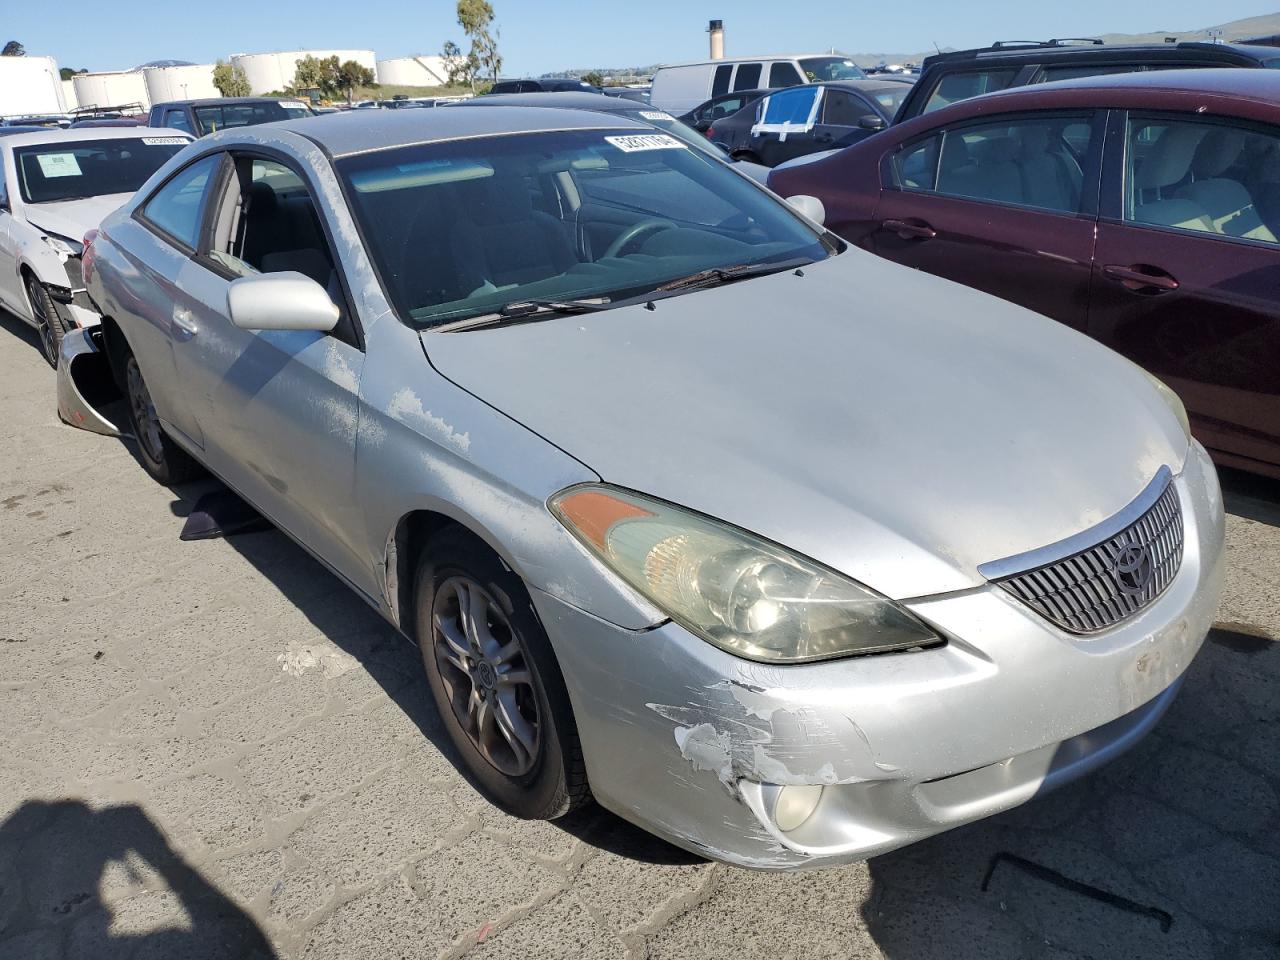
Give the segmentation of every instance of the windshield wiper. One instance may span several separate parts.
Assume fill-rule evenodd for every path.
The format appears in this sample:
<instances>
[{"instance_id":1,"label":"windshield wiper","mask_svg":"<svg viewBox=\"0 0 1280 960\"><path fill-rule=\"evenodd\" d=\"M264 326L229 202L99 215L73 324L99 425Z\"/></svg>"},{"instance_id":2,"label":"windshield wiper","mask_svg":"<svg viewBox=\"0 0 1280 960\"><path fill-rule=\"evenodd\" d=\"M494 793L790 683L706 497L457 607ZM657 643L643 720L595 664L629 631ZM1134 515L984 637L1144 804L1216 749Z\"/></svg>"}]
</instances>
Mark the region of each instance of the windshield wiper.
<instances>
[{"instance_id":1,"label":"windshield wiper","mask_svg":"<svg viewBox=\"0 0 1280 960\"><path fill-rule=\"evenodd\" d=\"M780 272L795 267L803 266L813 262L811 258L801 257L785 261L736 265L723 267L710 268L691 275L668 282L655 288L655 292L668 292L695 289L713 286L751 277Z\"/></svg>"},{"instance_id":2,"label":"windshield wiper","mask_svg":"<svg viewBox=\"0 0 1280 960\"><path fill-rule=\"evenodd\" d=\"M428 327L433 332L446 332L489 328L516 322L526 322L558 315L591 313L608 309L612 301L606 297L587 298L562 300L536 299L513 301L504 305L494 312L464 318Z\"/></svg>"}]
</instances>

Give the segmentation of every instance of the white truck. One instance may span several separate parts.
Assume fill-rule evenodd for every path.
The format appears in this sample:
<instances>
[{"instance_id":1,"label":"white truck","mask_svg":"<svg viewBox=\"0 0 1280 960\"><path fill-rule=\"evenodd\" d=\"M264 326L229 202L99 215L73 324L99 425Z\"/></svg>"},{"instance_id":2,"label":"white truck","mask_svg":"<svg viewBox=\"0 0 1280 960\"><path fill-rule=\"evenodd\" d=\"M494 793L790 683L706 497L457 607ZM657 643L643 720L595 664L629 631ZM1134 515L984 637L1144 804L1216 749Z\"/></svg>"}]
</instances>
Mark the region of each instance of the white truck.
<instances>
[{"instance_id":1,"label":"white truck","mask_svg":"<svg viewBox=\"0 0 1280 960\"><path fill-rule=\"evenodd\" d=\"M67 111L58 65L52 57L10 56L0 58L0 119L62 114Z\"/></svg>"}]
</instances>

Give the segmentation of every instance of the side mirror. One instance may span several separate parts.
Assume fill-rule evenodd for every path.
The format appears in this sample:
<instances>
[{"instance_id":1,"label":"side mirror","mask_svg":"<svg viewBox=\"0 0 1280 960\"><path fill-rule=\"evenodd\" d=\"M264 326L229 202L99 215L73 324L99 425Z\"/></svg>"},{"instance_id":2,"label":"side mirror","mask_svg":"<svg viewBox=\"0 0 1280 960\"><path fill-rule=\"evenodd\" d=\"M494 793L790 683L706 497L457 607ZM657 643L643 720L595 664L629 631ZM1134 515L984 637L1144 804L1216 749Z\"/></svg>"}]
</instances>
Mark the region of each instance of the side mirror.
<instances>
[{"instance_id":1,"label":"side mirror","mask_svg":"<svg viewBox=\"0 0 1280 960\"><path fill-rule=\"evenodd\" d=\"M859 118L858 123L858 127L865 130L873 131L877 131L885 129L887 125L884 119L878 115L874 114L868 114Z\"/></svg>"},{"instance_id":2,"label":"side mirror","mask_svg":"<svg viewBox=\"0 0 1280 960\"><path fill-rule=\"evenodd\" d=\"M824 225L825 219L825 206L819 198L808 195L796 195L787 198L787 202L799 213L820 227Z\"/></svg>"},{"instance_id":3,"label":"side mirror","mask_svg":"<svg viewBox=\"0 0 1280 960\"><path fill-rule=\"evenodd\" d=\"M319 283L298 272L288 271L237 278L230 284L227 295L228 312L233 325L246 330L301 330L330 332L339 320L339 309Z\"/></svg>"}]
</instances>

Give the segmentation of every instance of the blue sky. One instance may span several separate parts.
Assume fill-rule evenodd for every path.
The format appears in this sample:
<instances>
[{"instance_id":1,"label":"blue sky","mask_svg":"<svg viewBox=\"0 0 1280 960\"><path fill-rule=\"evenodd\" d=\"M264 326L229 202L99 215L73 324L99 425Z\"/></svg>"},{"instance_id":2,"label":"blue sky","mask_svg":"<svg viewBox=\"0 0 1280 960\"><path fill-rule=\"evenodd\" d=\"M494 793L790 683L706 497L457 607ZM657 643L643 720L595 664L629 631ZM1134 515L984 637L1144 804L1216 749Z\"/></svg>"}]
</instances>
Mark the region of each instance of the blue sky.
<instances>
[{"instance_id":1,"label":"blue sky","mask_svg":"<svg viewBox=\"0 0 1280 960\"><path fill-rule=\"evenodd\" d=\"M775 0L626 0L593 4L563 0L492 0L501 32L500 49L505 59L504 74L516 76L574 67L634 65L699 58L706 54L705 24L713 17L724 19L730 55L837 48L849 52L922 50L935 43L956 47L979 45L998 39L1191 29L1277 11L1263 2L1163 0L1159 3L1076 0L1067 4L1017 0L915 0L909 2L832 0L786 3ZM169 58L205 62L234 53L307 48L372 48L380 58L438 51L446 39L462 40L449 0L217 0L207 4L186 0L63 0L53 6L24 0L0 0L0 40L19 39L31 54L53 55L61 65L94 70L124 69L149 60Z\"/></svg>"}]
</instances>

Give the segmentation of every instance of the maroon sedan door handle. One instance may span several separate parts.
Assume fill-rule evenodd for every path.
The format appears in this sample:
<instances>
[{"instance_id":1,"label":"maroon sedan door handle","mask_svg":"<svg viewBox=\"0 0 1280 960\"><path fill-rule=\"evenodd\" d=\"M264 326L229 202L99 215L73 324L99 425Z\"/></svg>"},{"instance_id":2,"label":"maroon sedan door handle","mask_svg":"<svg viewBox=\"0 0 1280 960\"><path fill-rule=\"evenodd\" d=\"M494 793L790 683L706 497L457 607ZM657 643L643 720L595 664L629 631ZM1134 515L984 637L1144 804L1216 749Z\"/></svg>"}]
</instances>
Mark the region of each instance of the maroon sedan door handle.
<instances>
[{"instance_id":1,"label":"maroon sedan door handle","mask_svg":"<svg viewBox=\"0 0 1280 960\"><path fill-rule=\"evenodd\" d=\"M1174 277L1157 267L1140 264L1131 266L1107 265L1103 267L1104 275L1123 284L1130 291L1160 293L1178 289L1179 283Z\"/></svg>"},{"instance_id":2,"label":"maroon sedan door handle","mask_svg":"<svg viewBox=\"0 0 1280 960\"><path fill-rule=\"evenodd\" d=\"M919 221L915 222L897 219L887 219L882 222L882 227L897 234L901 239L919 239L923 240L932 239L937 235L935 230L926 223Z\"/></svg>"}]
</instances>

